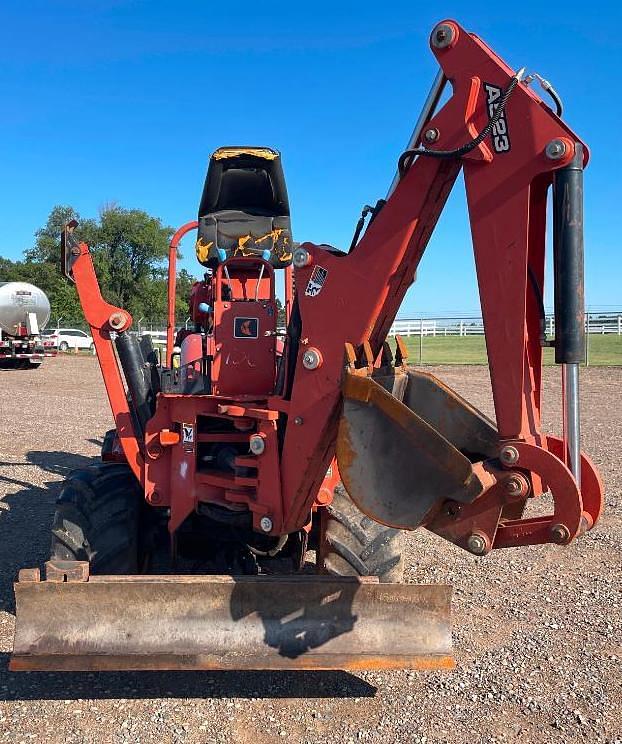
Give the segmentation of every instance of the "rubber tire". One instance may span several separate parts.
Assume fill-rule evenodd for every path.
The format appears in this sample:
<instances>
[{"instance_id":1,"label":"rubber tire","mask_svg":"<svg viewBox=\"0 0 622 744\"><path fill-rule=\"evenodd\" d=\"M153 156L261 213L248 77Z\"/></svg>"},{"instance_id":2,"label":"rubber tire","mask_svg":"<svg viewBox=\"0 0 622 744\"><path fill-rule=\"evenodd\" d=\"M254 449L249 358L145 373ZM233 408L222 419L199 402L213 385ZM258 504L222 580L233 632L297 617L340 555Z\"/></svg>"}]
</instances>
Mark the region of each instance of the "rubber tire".
<instances>
[{"instance_id":1,"label":"rubber tire","mask_svg":"<svg viewBox=\"0 0 622 744\"><path fill-rule=\"evenodd\" d=\"M64 341L63 341L59 343L58 350L61 352L66 352L69 350L69 346L68 342Z\"/></svg>"},{"instance_id":2,"label":"rubber tire","mask_svg":"<svg viewBox=\"0 0 622 744\"><path fill-rule=\"evenodd\" d=\"M119 463L107 462L74 471L66 481L58 498L52 529L51 560L72 560L89 561L91 574L137 574L139 566L139 527L142 497L141 489L128 465Z\"/></svg>"},{"instance_id":3,"label":"rubber tire","mask_svg":"<svg viewBox=\"0 0 622 744\"><path fill-rule=\"evenodd\" d=\"M404 574L404 536L401 530L387 527L376 522L362 513L351 500L342 484L335 487L332 503L325 508L322 554L323 569L330 574L342 576L377 576L382 583L402 583Z\"/></svg>"}]
</instances>

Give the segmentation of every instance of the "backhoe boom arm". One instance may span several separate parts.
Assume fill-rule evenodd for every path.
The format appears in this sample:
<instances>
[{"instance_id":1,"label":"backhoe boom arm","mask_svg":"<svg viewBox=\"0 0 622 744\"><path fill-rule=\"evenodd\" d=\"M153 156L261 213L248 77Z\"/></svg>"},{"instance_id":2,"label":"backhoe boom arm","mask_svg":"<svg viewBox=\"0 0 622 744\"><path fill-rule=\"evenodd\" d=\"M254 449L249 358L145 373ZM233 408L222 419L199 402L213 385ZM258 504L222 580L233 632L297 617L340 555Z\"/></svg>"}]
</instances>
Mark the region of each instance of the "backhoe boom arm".
<instances>
[{"instance_id":1,"label":"backhoe boom arm","mask_svg":"<svg viewBox=\"0 0 622 744\"><path fill-rule=\"evenodd\" d=\"M544 273L547 190L555 183L556 240L555 245L557 327L566 329L572 341L557 339L557 358L574 374L583 342L582 320L577 320L576 307L582 307L582 224L580 220L581 182L577 176L589 157L586 145L483 42L451 20L438 25L431 35L431 48L454 91L448 102L424 124L427 153L402 157L402 177L356 247L347 256L307 242L299 248L295 279L300 329L297 347L288 350L298 356L289 394L288 421L281 460L286 532L299 524L308 510L334 450L342 404L343 339L354 349L351 369L374 365L461 167L464 175L498 431L497 459L509 451L512 456L496 470L495 483L507 483L503 467L527 468L528 488L534 495L561 479L555 495L560 513L543 528L526 524L504 525L498 546L543 541L566 542L593 524L601 510L602 490L593 466L587 464L584 484L579 461L573 463L565 449L578 439L578 428L566 430L565 443L560 446L540 431L542 340L541 314ZM356 455L349 452L338 460L344 481ZM493 545L498 522L486 534L486 551ZM304 358L311 350L321 363L310 369ZM575 210L574 220L563 221L570 202ZM503 499L498 493L496 501L499 518ZM434 157L440 151L458 153L448 157ZM489 125L490 137L476 137Z\"/></svg>"}]
</instances>

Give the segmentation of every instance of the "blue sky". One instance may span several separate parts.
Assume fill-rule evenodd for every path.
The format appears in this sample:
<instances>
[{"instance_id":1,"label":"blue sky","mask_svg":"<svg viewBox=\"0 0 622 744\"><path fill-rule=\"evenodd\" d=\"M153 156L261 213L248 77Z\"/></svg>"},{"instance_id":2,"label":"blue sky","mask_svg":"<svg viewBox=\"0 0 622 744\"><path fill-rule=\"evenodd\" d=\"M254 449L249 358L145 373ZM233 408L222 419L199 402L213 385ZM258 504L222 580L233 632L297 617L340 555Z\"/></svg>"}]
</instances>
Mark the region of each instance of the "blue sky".
<instances>
[{"instance_id":1,"label":"blue sky","mask_svg":"<svg viewBox=\"0 0 622 744\"><path fill-rule=\"evenodd\" d=\"M4 0L0 17L0 39L3 176L0 187L0 255L18 259L54 204L72 204L83 216L94 216L105 203L142 208L175 227L195 216L210 151L223 144L262 144L281 149L290 198L295 238L347 247L362 205L384 196L437 67L426 43L432 26L444 17L452 17L479 35L515 69L525 65L551 80L565 99L565 119L590 144L592 157L586 176L586 294L589 307L622 307L620 243L622 239L622 148L618 142L622 121L618 76L622 49L620 5L564 2L556 12L552 3L449 3L439 6L413 2L203 2L143 0L31 0L27 3ZM463 187L459 181L427 250L416 285L410 290L400 315L477 313L479 306ZM186 268L198 272L190 239L184 246Z\"/></svg>"}]
</instances>

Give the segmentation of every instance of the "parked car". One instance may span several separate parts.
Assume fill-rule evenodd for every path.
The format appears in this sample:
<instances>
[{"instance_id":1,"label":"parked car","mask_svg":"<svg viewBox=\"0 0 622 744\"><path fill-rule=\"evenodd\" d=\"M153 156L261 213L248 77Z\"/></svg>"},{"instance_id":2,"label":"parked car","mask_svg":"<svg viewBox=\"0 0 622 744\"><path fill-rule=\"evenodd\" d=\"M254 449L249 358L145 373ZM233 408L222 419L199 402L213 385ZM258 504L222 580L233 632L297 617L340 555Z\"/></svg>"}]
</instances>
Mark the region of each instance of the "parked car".
<instances>
[{"instance_id":1,"label":"parked car","mask_svg":"<svg viewBox=\"0 0 622 744\"><path fill-rule=\"evenodd\" d=\"M86 332L79 329L61 328L56 329L50 329L43 331L42 335L44 342L52 342L53 346L60 351L65 351L79 349L92 351L94 347L93 337Z\"/></svg>"},{"instance_id":2,"label":"parked car","mask_svg":"<svg viewBox=\"0 0 622 744\"><path fill-rule=\"evenodd\" d=\"M150 337L155 348L165 346L167 341L167 333L159 331L143 331L141 335L142 337L146 336Z\"/></svg>"}]
</instances>

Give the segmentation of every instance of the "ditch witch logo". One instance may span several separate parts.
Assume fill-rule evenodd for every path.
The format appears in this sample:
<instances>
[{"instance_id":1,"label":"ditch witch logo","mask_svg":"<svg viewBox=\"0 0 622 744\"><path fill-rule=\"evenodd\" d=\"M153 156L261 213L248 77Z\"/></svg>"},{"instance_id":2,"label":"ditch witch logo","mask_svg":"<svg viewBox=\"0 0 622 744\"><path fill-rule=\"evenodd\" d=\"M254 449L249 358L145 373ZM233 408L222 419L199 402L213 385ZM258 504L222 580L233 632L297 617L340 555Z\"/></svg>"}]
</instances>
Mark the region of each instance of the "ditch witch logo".
<instances>
[{"instance_id":1,"label":"ditch witch logo","mask_svg":"<svg viewBox=\"0 0 622 744\"><path fill-rule=\"evenodd\" d=\"M234 337L237 338L257 339L259 334L259 327L258 318L240 317L236 317L234 320Z\"/></svg>"},{"instance_id":2,"label":"ditch witch logo","mask_svg":"<svg viewBox=\"0 0 622 744\"><path fill-rule=\"evenodd\" d=\"M504 109L499 119L492 129L491 136L495 152L499 153L508 152L511 148L508 127ZM493 117L501 99L502 93L502 88L488 83L484 83L484 87L486 94L486 100L489 119Z\"/></svg>"}]
</instances>

